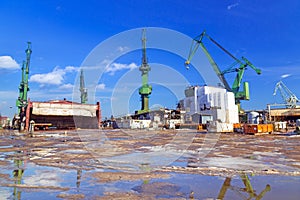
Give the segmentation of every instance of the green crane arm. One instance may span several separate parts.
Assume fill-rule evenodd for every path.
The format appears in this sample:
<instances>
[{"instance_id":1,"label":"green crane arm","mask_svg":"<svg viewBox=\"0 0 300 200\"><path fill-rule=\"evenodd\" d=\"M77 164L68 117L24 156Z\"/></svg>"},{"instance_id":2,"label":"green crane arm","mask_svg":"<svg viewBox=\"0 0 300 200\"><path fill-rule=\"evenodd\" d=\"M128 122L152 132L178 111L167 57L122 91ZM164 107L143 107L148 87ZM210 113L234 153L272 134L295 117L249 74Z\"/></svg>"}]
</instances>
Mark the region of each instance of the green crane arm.
<instances>
[{"instance_id":1,"label":"green crane arm","mask_svg":"<svg viewBox=\"0 0 300 200\"><path fill-rule=\"evenodd\" d=\"M31 42L28 42L28 46L26 50L25 49L26 57L26 61L23 62L22 69L22 77L21 82L19 88L19 96L17 100L16 104L18 108L19 114L20 114L22 108L25 108L27 105L27 94L29 90L28 81L29 71L31 52L32 54L31 46Z\"/></svg>"},{"instance_id":2,"label":"green crane arm","mask_svg":"<svg viewBox=\"0 0 300 200\"><path fill-rule=\"evenodd\" d=\"M241 63L240 67L238 68L237 69L238 72L232 87L233 91L238 92L239 90L239 86L240 88L241 81L243 77L245 69L246 69L248 65L249 66L256 71L256 72L259 76L261 74L261 70L257 68L248 60L244 57L242 57L242 59L244 62L245 63Z\"/></svg>"},{"instance_id":3,"label":"green crane arm","mask_svg":"<svg viewBox=\"0 0 300 200\"><path fill-rule=\"evenodd\" d=\"M26 52L26 65L25 72L24 87L24 95L23 100L27 102L27 93L29 90L28 82L29 74L30 59L32 51L31 48L31 42L28 42L28 47L25 52Z\"/></svg>"},{"instance_id":4,"label":"green crane arm","mask_svg":"<svg viewBox=\"0 0 300 200\"><path fill-rule=\"evenodd\" d=\"M233 92L235 96L236 102L238 105L240 100L248 100L250 99L249 94L249 87L247 82L244 82L244 91L239 91L243 76L246 68L249 66L254 70L255 70L257 74L261 74L261 70L257 68L248 60L244 57L240 60L233 55L212 38L203 31L199 36L194 39L193 38L192 44L187 61L185 63L186 67L188 68L191 60L199 47L200 45L203 50L217 75L228 91L232 91ZM235 61L231 67L223 71L220 70L220 69L210 54L205 46L202 41L204 36L207 38L218 47L222 50L233 59L235 60ZM237 72L235 79L232 85L232 87L230 87L224 76L226 73ZM238 68L234 67L234 66L238 64L240 65Z\"/></svg>"},{"instance_id":5,"label":"green crane arm","mask_svg":"<svg viewBox=\"0 0 300 200\"><path fill-rule=\"evenodd\" d=\"M257 68L248 60L244 57L242 57L242 61L243 59L247 65L248 66L249 66L254 70L255 70L258 75L262 74L261 73L261 70Z\"/></svg>"},{"instance_id":6,"label":"green crane arm","mask_svg":"<svg viewBox=\"0 0 300 200\"><path fill-rule=\"evenodd\" d=\"M249 100L249 95L247 95L243 92L239 92L240 87L245 70L247 67L248 66L249 66L256 71L257 74L261 74L261 70L255 67L249 60L244 57L242 57L243 62L230 53L230 52L223 47L212 38L204 32L205 36L232 58L236 61L235 62L233 66L236 64L240 64L241 65L237 68L234 68L230 67L230 68L221 72L222 75L232 72L237 72L237 74L233 84L231 88L231 91L234 92L235 96L238 98L246 99Z\"/></svg>"},{"instance_id":7,"label":"green crane arm","mask_svg":"<svg viewBox=\"0 0 300 200\"><path fill-rule=\"evenodd\" d=\"M202 41L203 37L207 35L206 34L204 30L200 35L193 39L188 58L185 63L187 69L189 69L189 65L191 61L191 60L200 46L201 46L202 49L207 57L215 72L228 91L231 91L231 88L225 78L223 73L221 71L216 63L210 54L205 46Z\"/></svg>"},{"instance_id":8,"label":"green crane arm","mask_svg":"<svg viewBox=\"0 0 300 200\"><path fill-rule=\"evenodd\" d=\"M19 96L17 100L16 105L18 108L20 112L20 108L21 108L23 103L24 89L23 90L24 86L24 75L25 65L25 61L23 61L21 71L22 69L21 81L19 87Z\"/></svg>"}]
</instances>

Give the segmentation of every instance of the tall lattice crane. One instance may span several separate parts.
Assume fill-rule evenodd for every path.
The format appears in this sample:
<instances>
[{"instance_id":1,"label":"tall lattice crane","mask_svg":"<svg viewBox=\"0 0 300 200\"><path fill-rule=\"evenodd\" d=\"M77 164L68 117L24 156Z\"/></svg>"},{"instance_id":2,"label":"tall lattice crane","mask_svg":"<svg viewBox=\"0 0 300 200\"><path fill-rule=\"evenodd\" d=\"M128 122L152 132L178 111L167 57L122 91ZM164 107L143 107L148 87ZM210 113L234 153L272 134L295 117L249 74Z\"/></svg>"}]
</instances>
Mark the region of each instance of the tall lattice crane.
<instances>
[{"instance_id":1,"label":"tall lattice crane","mask_svg":"<svg viewBox=\"0 0 300 200\"><path fill-rule=\"evenodd\" d=\"M249 86L248 82L244 82L244 90L240 92L240 87L244 73L247 67L250 66L257 74L261 74L261 70L257 68L248 60L244 57L243 57L239 60L207 34L204 30L200 35L193 39L193 42L191 46L188 58L185 63L185 64L188 70L189 66L189 65L198 48L200 46L206 55L209 61L220 80L223 84L225 88L229 91L233 92L235 96L235 101L239 108L239 111L241 111L240 106L240 100L249 100L250 98L249 90ZM221 71L217 64L214 60L213 58L208 51L203 42L204 37L208 38L210 41L222 50L228 55L235 61L231 66L231 67L223 71ZM237 72L236 77L231 87L230 86L224 76L226 73ZM237 68L236 65L240 65Z\"/></svg>"},{"instance_id":2,"label":"tall lattice crane","mask_svg":"<svg viewBox=\"0 0 300 200\"><path fill-rule=\"evenodd\" d=\"M148 74L151 69L148 63L147 57L146 54L146 31L144 28L142 31L142 48L143 46L142 53L142 63L139 69L141 71L142 75L142 85L139 89L139 93L141 97L142 106L141 104L141 109L140 111L139 109L137 114L140 114L149 112L149 97L152 91L152 86L148 84Z\"/></svg>"},{"instance_id":3,"label":"tall lattice crane","mask_svg":"<svg viewBox=\"0 0 300 200\"><path fill-rule=\"evenodd\" d=\"M26 109L28 105L28 101L27 96L29 89L28 82L29 72L30 60L32 51L31 48L31 42L27 42L28 47L27 48L25 51L26 55L26 61L23 61L22 67L22 71L21 80L19 88L19 95L17 100L16 101L16 105L18 109L18 113L14 116L13 121L13 127L14 129L18 129L21 131L23 131L25 127L26 111Z\"/></svg>"},{"instance_id":4,"label":"tall lattice crane","mask_svg":"<svg viewBox=\"0 0 300 200\"><path fill-rule=\"evenodd\" d=\"M81 68L80 77L80 90L79 88L81 95L81 102L82 104L86 104L88 100L88 94L86 86L85 88L85 84L83 71Z\"/></svg>"},{"instance_id":5,"label":"tall lattice crane","mask_svg":"<svg viewBox=\"0 0 300 200\"><path fill-rule=\"evenodd\" d=\"M284 103L285 103L287 108L294 108L298 107L297 103L300 102L300 101L295 94L293 94L287 86L280 80L276 85L275 88L273 95L275 96L276 95L278 90L280 91L281 96L283 99Z\"/></svg>"},{"instance_id":6,"label":"tall lattice crane","mask_svg":"<svg viewBox=\"0 0 300 200\"><path fill-rule=\"evenodd\" d=\"M22 70L22 76L19 88L19 96L16 102L16 105L18 109L18 115L19 113L19 116L22 111L23 108L24 110L27 106L27 96L29 89L28 82L29 70L31 54L32 53L31 46L31 42L28 42L27 44L28 46L26 50L25 49L26 57L26 61L23 61Z\"/></svg>"}]
</instances>

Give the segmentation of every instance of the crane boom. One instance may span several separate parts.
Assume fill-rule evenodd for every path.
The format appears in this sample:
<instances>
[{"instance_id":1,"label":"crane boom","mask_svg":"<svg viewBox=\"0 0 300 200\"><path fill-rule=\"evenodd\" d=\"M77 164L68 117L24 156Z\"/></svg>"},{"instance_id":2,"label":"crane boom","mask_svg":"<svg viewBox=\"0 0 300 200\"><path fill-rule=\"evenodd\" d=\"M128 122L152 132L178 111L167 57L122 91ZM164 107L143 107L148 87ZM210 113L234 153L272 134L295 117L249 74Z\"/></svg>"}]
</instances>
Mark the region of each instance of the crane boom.
<instances>
[{"instance_id":1,"label":"crane boom","mask_svg":"<svg viewBox=\"0 0 300 200\"><path fill-rule=\"evenodd\" d=\"M240 92L240 87L245 70L249 65L257 74L261 74L261 70L255 67L249 60L244 57L241 58L241 60L237 58L228 51L212 38L203 31L200 35L193 39L188 58L185 63L185 64L188 70L189 66L189 65L191 61L191 60L200 46L204 52L213 68L222 83L227 90L233 92L235 96L235 100L236 104L240 105L240 100L249 100L250 98L249 91L249 87L247 82L244 82L244 90ZM205 37L209 39L209 40L223 51L228 55L235 61L233 65L229 68L223 71L220 70L220 69L212 57L203 43L203 38ZM235 79L231 87L229 85L227 81L224 76L226 73L237 72ZM235 67L238 63L240 67Z\"/></svg>"},{"instance_id":2,"label":"crane boom","mask_svg":"<svg viewBox=\"0 0 300 200\"><path fill-rule=\"evenodd\" d=\"M248 100L250 99L244 99L247 98L247 95L244 95L243 97L243 93L239 92L240 87L245 70L249 65L259 76L261 74L261 70L255 67L249 60L244 57L242 57L243 62L240 61L240 60L234 63L238 63L241 65L237 68L233 68L233 66L228 69L223 71L222 74L224 74L232 72L237 72L236 77L233 83L232 87L232 91L236 94L239 99ZM249 98L249 95L248 96Z\"/></svg>"},{"instance_id":3,"label":"crane boom","mask_svg":"<svg viewBox=\"0 0 300 200\"><path fill-rule=\"evenodd\" d=\"M27 42L27 49L25 50L26 56L26 61L23 61L22 68L21 67L22 71L21 80L19 87L19 95L17 100L16 101L16 105L18 109L18 113L14 116L13 121L13 127L14 129L18 129L21 131L23 131L25 127L26 112L25 111L28 105L27 95L29 90L28 82L29 72L30 60L32 51L31 48L31 42Z\"/></svg>"},{"instance_id":4,"label":"crane boom","mask_svg":"<svg viewBox=\"0 0 300 200\"><path fill-rule=\"evenodd\" d=\"M22 68L22 75L21 82L19 88L19 96L16 102L16 106L18 107L18 114L20 114L21 110L27 106L27 94L29 90L28 82L29 70L31 54L32 53L31 46L31 42L27 42L28 47L27 48L25 51L26 55L26 61L23 61Z\"/></svg>"},{"instance_id":5,"label":"crane boom","mask_svg":"<svg viewBox=\"0 0 300 200\"><path fill-rule=\"evenodd\" d=\"M189 54L187 61L185 63L187 70L189 67L189 65L191 60L194 56L200 45L202 49L207 57L215 72L224 86L228 91L231 91L231 87L229 85L220 69L210 54L205 46L202 41L203 37L206 35L204 30L198 37L197 37L193 39Z\"/></svg>"},{"instance_id":6,"label":"crane boom","mask_svg":"<svg viewBox=\"0 0 300 200\"><path fill-rule=\"evenodd\" d=\"M295 94L293 94L289 88L280 80L276 85L275 88L273 95L275 96L276 95L278 90L280 91L281 96L283 99L285 103L287 108L295 108L297 107L297 103L300 102L300 101Z\"/></svg>"}]
</instances>

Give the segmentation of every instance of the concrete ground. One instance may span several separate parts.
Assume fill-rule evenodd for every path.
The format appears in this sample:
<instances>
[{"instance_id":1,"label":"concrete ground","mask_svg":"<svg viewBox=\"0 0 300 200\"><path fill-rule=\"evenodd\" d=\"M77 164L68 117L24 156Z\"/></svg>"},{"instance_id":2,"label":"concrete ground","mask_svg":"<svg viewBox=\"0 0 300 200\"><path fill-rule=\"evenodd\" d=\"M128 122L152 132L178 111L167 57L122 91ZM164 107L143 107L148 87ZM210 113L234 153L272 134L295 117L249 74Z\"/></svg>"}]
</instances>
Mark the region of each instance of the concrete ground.
<instances>
[{"instance_id":1,"label":"concrete ground","mask_svg":"<svg viewBox=\"0 0 300 200\"><path fill-rule=\"evenodd\" d=\"M54 175L50 178L46 176L38 179L48 181L46 185L28 181L33 177L29 169L42 171L47 169L50 175L50 170L62 170L75 173L77 188L79 180L84 179L86 184L94 186L105 185L117 182L122 183L144 181L141 186L133 186L128 190L124 184L122 191L106 190L97 195L93 195L93 199L155 199L159 198L178 199L196 198L194 192L183 192L172 182L156 182L152 180L163 180L172 177L174 172L177 176L189 174L193 177L201 176L234 177L244 173L253 176L261 176L270 175L296 177L300 177L300 145L300 135L290 134L274 134L257 136L237 134L201 133L194 130L168 130L154 131L132 130L72 130L68 131L54 131L34 132L32 136L14 131L0 131L0 189L8 191L18 189L24 195L33 195L37 189L51 195L46 191L59 191L54 198L71 199L89 199L88 192L74 192L71 185L66 183L63 185L50 183L60 178ZM298 178L295 182L299 185ZM145 180L151 183L145 184Z\"/></svg>"}]
</instances>

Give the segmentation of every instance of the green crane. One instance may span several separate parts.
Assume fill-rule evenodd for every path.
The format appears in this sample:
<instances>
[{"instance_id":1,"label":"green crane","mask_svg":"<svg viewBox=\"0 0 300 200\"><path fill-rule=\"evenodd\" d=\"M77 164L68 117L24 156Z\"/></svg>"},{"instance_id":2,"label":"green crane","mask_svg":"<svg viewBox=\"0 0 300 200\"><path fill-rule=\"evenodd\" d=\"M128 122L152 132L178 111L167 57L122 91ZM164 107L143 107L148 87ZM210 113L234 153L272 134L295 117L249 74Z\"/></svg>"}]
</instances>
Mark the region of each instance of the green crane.
<instances>
[{"instance_id":1,"label":"green crane","mask_svg":"<svg viewBox=\"0 0 300 200\"><path fill-rule=\"evenodd\" d=\"M244 86L243 91L240 91L240 87L244 73L247 67L250 66L257 74L261 74L261 70L257 68L248 60L244 57L243 57L239 60L223 47L203 31L200 35L193 39L188 58L185 63L185 64L188 70L189 66L189 65L199 46L201 47L208 59L213 68L220 80L223 84L226 90L233 92L235 96L235 102L237 106L238 104L239 111L241 111L240 104L240 100L249 100L250 98L249 90L249 86L248 82L244 82L243 85ZM205 37L207 38L228 55L232 58L233 58L235 62L227 69L223 71L221 71L217 64L212 57L203 43L203 38ZM226 73L237 72L235 79L231 87L230 86L224 76ZM239 65L239 68L234 66Z\"/></svg>"},{"instance_id":2,"label":"green crane","mask_svg":"<svg viewBox=\"0 0 300 200\"><path fill-rule=\"evenodd\" d=\"M81 102L82 104L86 104L88 99L87 92L87 88L85 88L85 84L83 71L81 68L80 79L80 90L79 88L81 95Z\"/></svg>"},{"instance_id":3,"label":"green crane","mask_svg":"<svg viewBox=\"0 0 300 200\"><path fill-rule=\"evenodd\" d=\"M16 106L18 107L18 114L20 115L23 109L23 112L27 106L28 102L27 99L27 95L29 90L28 81L29 71L31 52L32 54L31 46L31 42L27 42L28 46L26 50L25 49L26 57L26 61L23 61L22 68L22 76L19 88L19 96L16 102Z\"/></svg>"},{"instance_id":4,"label":"green crane","mask_svg":"<svg viewBox=\"0 0 300 200\"><path fill-rule=\"evenodd\" d=\"M223 200L224 199L226 194L229 189L236 192L238 195L239 193L240 199L242 196L244 200L245 199L249 200L255 198L256 200L260 200L264 197L267 192L271 191L271 186L268 184L266 185L264 190L262 190L258 195L256 192L253 188L251 184L250 180L247 174L245 173L241 173L240 176L245 187L244 188L231 185L231 177L226 177L225 181L224 182L218 195L217 199ZM248 193L249 196L247 197L248 196L244 193Z\"/></svg>"},{"instance_id":5,"label":"green crane","mask_svg":"<svg viewBox=\"0 0 300 200\"><path fill-rule=\"evenodd\" d=\"M139 69L141 71L142 75L142 85L139 89L139 93L141 97L142 106L141 104L141 109L140 111L139 109L137 114L141 114L149 112L149 95L151 94L152 90L152 86L148 84L148 74L151 69L149 65L148 64L146 53L146 31L144 28L142 31L142 48L143 46L142 53L142 63Z\"/></svg>"}]
</instances>

